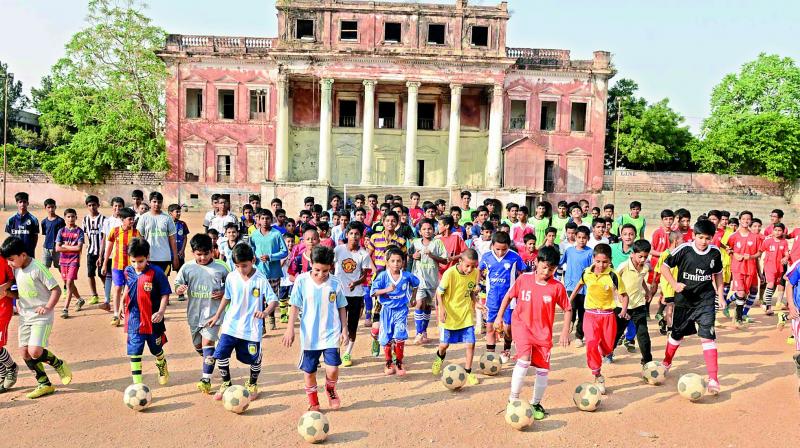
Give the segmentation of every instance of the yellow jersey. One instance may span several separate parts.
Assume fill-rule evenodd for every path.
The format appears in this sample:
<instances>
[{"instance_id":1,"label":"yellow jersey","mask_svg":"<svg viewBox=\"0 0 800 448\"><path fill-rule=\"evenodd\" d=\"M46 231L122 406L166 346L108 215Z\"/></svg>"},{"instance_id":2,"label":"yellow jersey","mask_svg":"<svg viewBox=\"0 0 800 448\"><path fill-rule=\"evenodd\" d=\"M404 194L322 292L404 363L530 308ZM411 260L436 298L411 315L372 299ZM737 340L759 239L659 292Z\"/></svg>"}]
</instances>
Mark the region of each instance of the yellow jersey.
<instances>
[{"instance_id":1,"label":"yellow jersey","mask_svg":"<svg viewBox=\"0 0 800 448\"><path fill-rule=\"evenodd\" d=\"M576 288L578 288L582 285L586 285L585 303L583 308L598 310L613 310L615 306L615 301L614 297L615 293L622 294L626 292L624 283L619 281L619 277L610 267L599 274L593 273L593 265L584 270L579 283Z\"/></svg>"},{"instance_id":2,"label":"yellow jersey","mask_svg":"<svg viewBox=\"0 0 800 448\"><path fill-rule=\"evenodd\" d=\"M474 306L472 298L472 292L477 282L477 270L473 270L470 274L462 274L458 269L458 264L447 269L443 274L437 290L442 297L442 303L444 307L446 315L445 322L439 325L448 330L458 330L474 326Z\"/></svg>"}]
</instances>

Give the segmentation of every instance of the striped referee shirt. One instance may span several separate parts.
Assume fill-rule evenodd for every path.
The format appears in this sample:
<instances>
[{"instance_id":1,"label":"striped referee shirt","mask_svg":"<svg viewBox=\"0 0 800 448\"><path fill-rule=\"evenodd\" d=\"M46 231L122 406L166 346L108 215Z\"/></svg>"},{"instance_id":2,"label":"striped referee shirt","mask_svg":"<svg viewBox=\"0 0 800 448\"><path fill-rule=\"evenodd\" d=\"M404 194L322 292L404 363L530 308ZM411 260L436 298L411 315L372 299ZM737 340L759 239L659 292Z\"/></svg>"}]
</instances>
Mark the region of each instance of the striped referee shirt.
<instances>
[{"instance_id":1,"label":"striped referee shirt","mask_svg":"<svg viewBox=\"0 0 800 448\"><path fill-rule=\"evenodd\" d=\"M98 216L93 217L89 215L84 216L83 221L83 229L85 233L85 242L87 245L87 255L98 256L103 249L104 239L104 224L107 218L101 214L96 215Z\"/></svg>"}]
</instances>

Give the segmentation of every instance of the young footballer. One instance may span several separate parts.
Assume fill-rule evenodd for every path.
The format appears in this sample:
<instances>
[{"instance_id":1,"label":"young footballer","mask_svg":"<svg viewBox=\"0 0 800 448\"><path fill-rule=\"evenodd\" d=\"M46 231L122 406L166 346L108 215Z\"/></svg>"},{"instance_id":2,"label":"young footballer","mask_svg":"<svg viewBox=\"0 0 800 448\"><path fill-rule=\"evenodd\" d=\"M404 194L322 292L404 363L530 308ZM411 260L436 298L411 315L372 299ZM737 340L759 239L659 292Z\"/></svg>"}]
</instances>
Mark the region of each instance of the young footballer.
<instances>
[{"instance_id":1,"label":"young footballer","mask_svg":"<svg viewBox=\"0 0 800 448\"><path fill-rule=\"evenodd\" d=\"M333 249L335 262L335 275L342 287L346 298L346 312L347 334L349 338L341 363L346 367L352 366L352 352L357 335L358 324L364 304L364 290L363 283L367 276L370 264L370 259L368 254L361 244L363 224L356 222L347 225L346 236L346 244L339 244Z\"/></svg>"},{"instance_id":2,"label":"young footballer","mask_svg":"<svg viewBox=\"0 0 800 448\"><path fill-rule=\"evenodd\" d=\"M133 239L139 237L139 233L134 227L135 214L133 210L129 208L124 208L119 211L119 217L121 221L121 225L112 229L107 237L105 253L110 255L112 259L111 271L112 279L112 289L111 293L113 298L112 307L113 315L111 325L117 327L120 325L120 312L121 294L126 282L124 272L126 268L130 263L130 256L128 252L129 245Z\"/></svg>"},{"instance_id":3,"label":"young footballer","mask_svg":"<svg viewBox=\"0 0 800 448\"><path fill-rule=\"evenodd\" d=\"M650 298L650 290L647 280L650 267L647 262L651 248L651 243L644 239L639 239L633 243L632 252L629 258L614 270L624 286L628 296L627 311L630 319L626 320L618 317L616 322L617 328L615 340L619 341L629 321L633 323L641 354L641 364L643 365L652 360L651 343L647 327L648 305ZM620 300L616 299L615 315L619 316L622 310Z\"/></svg>"},{"instance_id":4,"label":"young footballer","mask_svg":"<svg viewBox=\"0 0 800 448\"><path fill-rule=\"evenodd\" d=\"M0 393L4 392L11 389L16 384L18 372L18 366L14 361L11 355L5 347L8 341L8 330L11 319L13 315L13 301L16 296L16 291L11 290L14 281L13 270L4 257L0 254Z\"/></svg>"},{"instance_id":5,"label":"young footballer","mask_svg":"<svg viewBox=\"0 0 800 448\"><path fill-rule=\"evenodd\" d=\"M424 344L428 342L427 329L430 321L432 306L435 299L435 291L439 281L438 264L447 262L447 255L445 247L441 240L433 238L434 232L434 221L430 219L422 219L419 223L420 238L414 239L411 246L412 273L420 280L420 284L416 291L415 298L415 310L414 315L416 334L414 344Z\"/></svg>"},{"instance_id":6,"label":"young footballer","mask_svg":"<svg viewBox=\"0 0 800 448\"><path fill-rule=\"evenodd\" d=\"M75 283L78 277L78 273L80 262L80 257L84 242L84 233L82 229L76 225L77 217L77 211L71 208L65 209L65 218L66 226L60 229L56 238L56 250L60 255L59 260L60 270L67 292L67 299L64 305L61 316L63 318L67 318L70 304L72 299L76 298L76 311L80 311L85 303L85 300L81 298Z\"/></svg>"}]
</instances>

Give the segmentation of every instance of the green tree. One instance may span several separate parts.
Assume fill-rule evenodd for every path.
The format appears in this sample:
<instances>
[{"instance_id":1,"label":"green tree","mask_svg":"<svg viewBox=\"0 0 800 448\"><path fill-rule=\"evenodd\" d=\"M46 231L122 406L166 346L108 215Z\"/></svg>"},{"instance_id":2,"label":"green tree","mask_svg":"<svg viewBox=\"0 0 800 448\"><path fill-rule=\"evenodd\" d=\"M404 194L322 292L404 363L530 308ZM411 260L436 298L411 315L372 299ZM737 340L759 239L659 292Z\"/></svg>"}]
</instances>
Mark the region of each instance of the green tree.
<instances>
[{"instance_id":1,"label":"green tree","mask_svg":"<svg viewBox=\"0 0 800 448\"><path fill-rule=\"evenodd\" d=\"M765 175L771 178L797 179L800 165L800 88L800 69L792 59L761 53L757 59L744 64L738 74L727 74L712 91L710 116L703 123L702 140L692 147L692 156L702 170L716 173Z\"/></svg>"},{"instance_id":2,"label":"green tree","mask_svg":"<svg viewBox=\"0 0 800 448\"><path fill-rule=\"evenodd\" d=\"M7 106L8 108L8 121L11 122L16 118L17 111L24 109L29 105L29 98L24 94L22 81L16 80L13 73L9 73L9 69L8 65L0 61L0 139L2 139L2 129L5 111L5 100L6 84L7 82L8 100ZM9 132L9 139L12 137Z\"/></svg>"},{"instance_id":3,"label":"green tree","mask_svg":"<svg viewBox=\"0 0 800 448\"><path fill-rule=\"evenodd\" d=\"M34 103L42 115L43 138L52 148L51 156L44 163L44 169L52 174L57 183L69 184L101 182L110 169L165 170L167 166L163 133L165 112L164 87L167 75L166 68L155 52L164 46L166 32L152 24L142 11L142 6L133 1L90 0L86 28L73 35L66 47L66 55L53 66L50 75L42 80L42 88L33 91Z\"/></svg>"}]
</instances>

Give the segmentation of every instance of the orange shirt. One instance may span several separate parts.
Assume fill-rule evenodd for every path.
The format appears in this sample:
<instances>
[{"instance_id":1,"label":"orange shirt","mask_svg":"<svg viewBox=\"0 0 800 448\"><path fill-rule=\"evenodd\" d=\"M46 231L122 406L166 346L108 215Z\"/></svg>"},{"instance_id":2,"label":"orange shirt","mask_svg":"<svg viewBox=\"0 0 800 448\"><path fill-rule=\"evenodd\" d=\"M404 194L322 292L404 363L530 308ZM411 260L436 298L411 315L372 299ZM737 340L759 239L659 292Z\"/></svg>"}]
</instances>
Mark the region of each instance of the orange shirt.
<instances>
[{"instance_id":1,"label":"orange shirt","mask_svg":"<svg viewBox=\"0 0 800 448\"><path fill-rule=\"evenodd\" d=\"M113 244L112 253L112 269L122 270L130 264L128 253L128 245L132 239L140 236L138 230L134 228L125 231L120 227L115 227L108 235L107 240Z\"/></svg>"}]
</instances>

